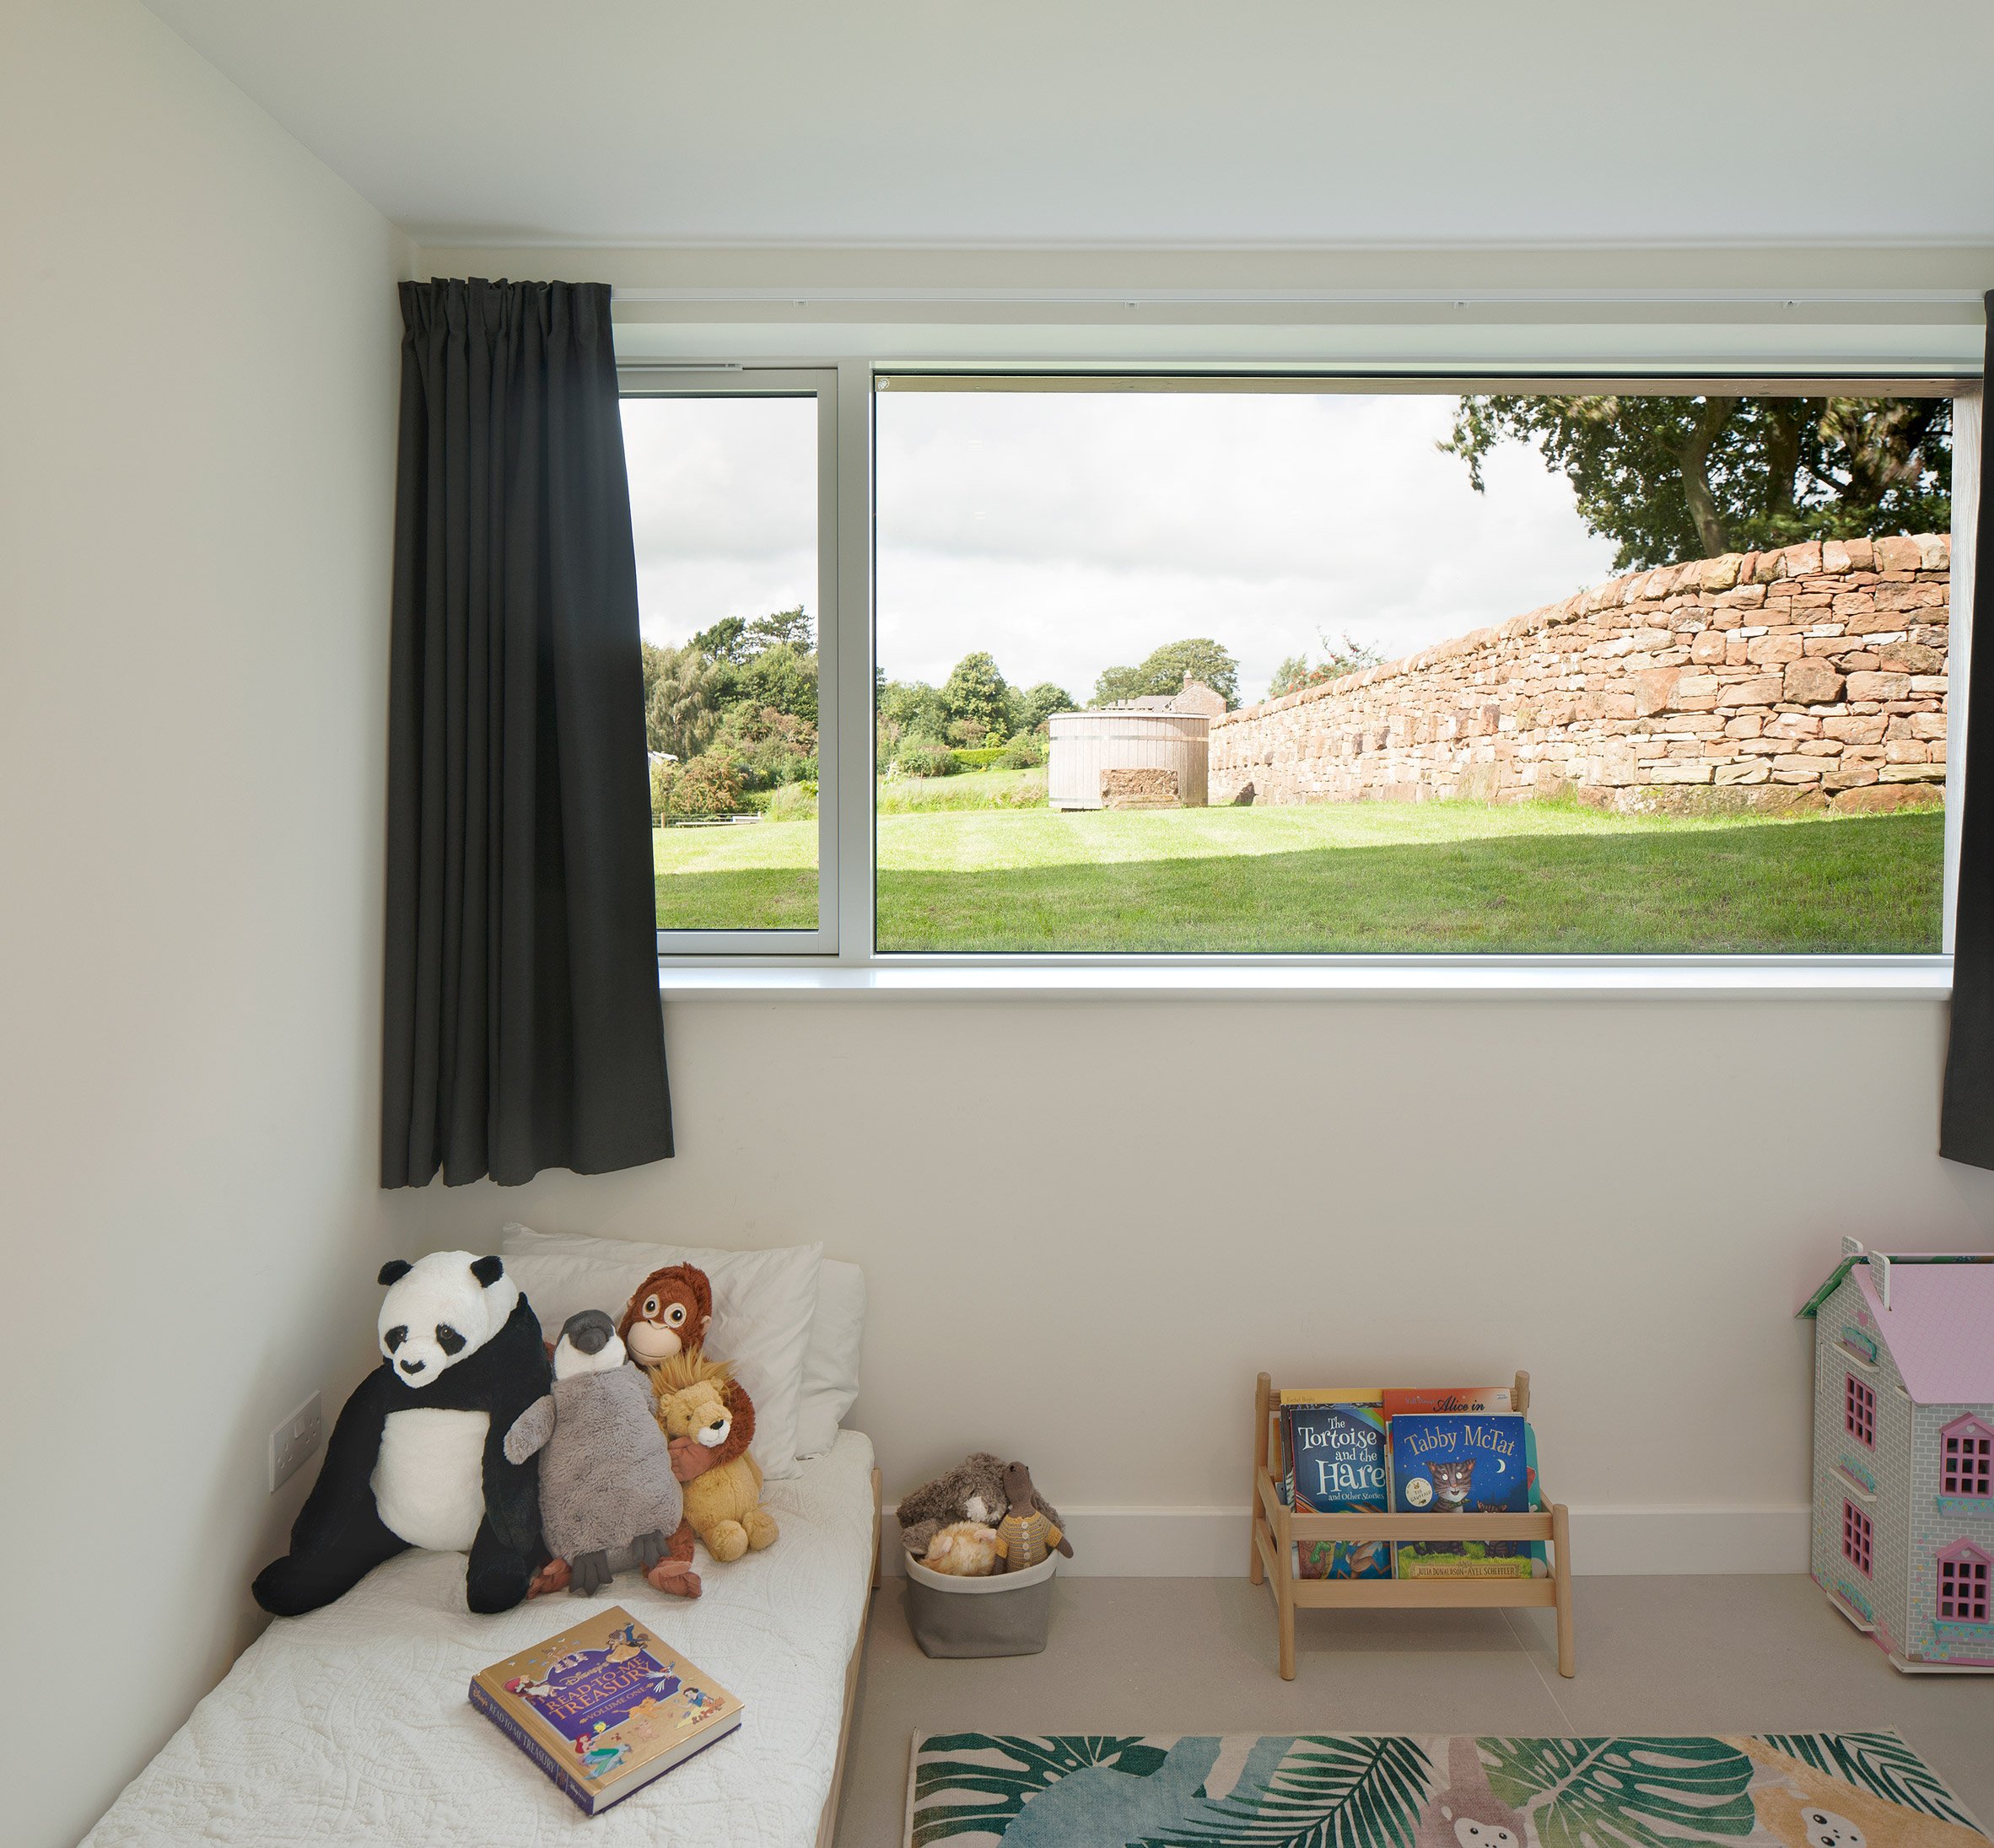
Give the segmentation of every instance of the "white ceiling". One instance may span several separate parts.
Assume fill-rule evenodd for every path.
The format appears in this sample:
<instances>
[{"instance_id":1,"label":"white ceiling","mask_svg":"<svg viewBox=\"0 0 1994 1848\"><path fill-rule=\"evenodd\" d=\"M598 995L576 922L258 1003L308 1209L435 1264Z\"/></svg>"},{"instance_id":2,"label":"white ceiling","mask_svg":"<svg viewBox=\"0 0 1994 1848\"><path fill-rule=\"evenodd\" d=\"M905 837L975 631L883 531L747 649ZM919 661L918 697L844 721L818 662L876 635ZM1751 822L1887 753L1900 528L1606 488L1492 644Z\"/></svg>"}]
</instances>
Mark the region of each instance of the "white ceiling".
<instances>
[{"instance_id":1,"label":"white ceiling","mask_svg":"<svg viewBox=\"0 0 1994 1848\"><path fill-rule=\"evenodd\" d=\"M1994 6L1983 0L148 0L154 11L395 221L426 241L833 243L1364 243L1927 240L1986 245L1994 235Z\"/></svg>"}]
</instances>

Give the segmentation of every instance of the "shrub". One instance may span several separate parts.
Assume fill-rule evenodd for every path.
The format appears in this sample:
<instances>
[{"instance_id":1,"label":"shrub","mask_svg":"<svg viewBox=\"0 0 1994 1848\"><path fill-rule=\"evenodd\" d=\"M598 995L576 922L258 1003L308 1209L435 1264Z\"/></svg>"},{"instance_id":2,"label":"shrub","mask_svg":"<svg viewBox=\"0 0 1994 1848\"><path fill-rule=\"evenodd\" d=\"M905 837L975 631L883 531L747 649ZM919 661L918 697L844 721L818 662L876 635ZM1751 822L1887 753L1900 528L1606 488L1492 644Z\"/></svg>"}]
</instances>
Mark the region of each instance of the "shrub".
<instances>
[{"instance_id":1,"label":"shrub","mask_svg":"<svg viewBox=\"0 0 1994 1848\"><path fill-rule=\"evenodd\" d=\"M970 748L956 747L952 753L959 766L968 770L985 769L998 762L1004 756L1009 746L1001 744Z\"/></svg>"},{"instance_id":2,"label":"shrub","mask_svg":"<svg viewBox=\"0 0 1994 1848\"><path fill-rule=\"evenodd\" d=\"M682 768L679 763L665 760L660 757L651 762L649 768L650 790L650 805L655 818L669 811L671 792Z\"/></svg>"},{"instance_id":3,"label":"shrub","mask_svg":"<svg viewBox=\"0 0 1994 1848\"><path fill-rule=\"evenodd\" d=\"M720 752L709 752L683 765L671 790L669 812L676 816L727 815L742 811L743 801L739 777L734 763Z\"/></svg>"},{"instance_id":4,"label":"shrub","mask_svg":"<svg viewBox=\"0 0 1994 1848\"><path fill-rule=\"evenodd\" d=\"M779 785L762 798L759 803L763 813L772 821L791 821L815 819L818 807L818 789L816 781L796 781Z\"/></svg>"},{"instance_id":5,"label":"shrub","mask_svg":"<svg viewBox=\"0 0 1994 1848\"><path fill-rule=\"evenodd\" d=\"M725 757L734 766L734 777L745 790L759 790L795 781L814 780L817 773L816 730L809 721L768 707L757 708L745 700L730 707L706 754Z\"/></svg>"},{"instance_id":6,"label":"shrub","mask_svg":"<svg viewBox=\"0 0 1994 1848\"><path fill-rule=\"evenodd\" d=\"M961 767L955 752L947 746L930 741L918 740L905 741L897 748L892 767L895 774L908 777L942 777L956 773Z\"/></svg>"},{"instance_id":7,"label":"shrub","mask_svg":"<svg viewBox=\"0 0 1994 1848\"><path fill-rule=\"evenodd\" d=\"M1013 739L998 755L995 761L1002 768L1027 769L1038 768L1047 761L1046 741L1034 732L1025 732Z\"/></svg>"}]
</instances>

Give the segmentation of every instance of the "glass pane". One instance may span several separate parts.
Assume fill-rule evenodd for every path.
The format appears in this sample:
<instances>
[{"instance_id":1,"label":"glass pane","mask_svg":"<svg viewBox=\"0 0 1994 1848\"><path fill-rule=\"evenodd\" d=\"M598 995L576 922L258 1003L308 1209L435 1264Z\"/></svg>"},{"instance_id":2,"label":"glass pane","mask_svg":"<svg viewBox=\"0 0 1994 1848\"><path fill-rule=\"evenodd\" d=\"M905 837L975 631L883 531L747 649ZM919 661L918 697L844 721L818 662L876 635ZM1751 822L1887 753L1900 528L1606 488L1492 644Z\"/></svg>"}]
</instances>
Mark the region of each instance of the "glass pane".
<instances>
[{"instance_id":1,"label":"glass pane","mask_svg":"<svg viewBox=\"0 0 1994 1848\"><path fill-rule=\"evenodd\" d=\"M658 927L661 929L812 929L818 924L817 403L814 396L627 396L622 406L644 633Z\"/></svg>"},{"instance_id":2,"label":"glass pane","mask_svg":"<svg viewBox=\"0 0 1994 1848\"><path fill-rule=\"evenodd\" d=\"M884 951L1102 952L1934 953L1940 946L1949 581L1950 401L1938 399L887 391L878 396L877 945Z\"/></svg>"}]
</instances>

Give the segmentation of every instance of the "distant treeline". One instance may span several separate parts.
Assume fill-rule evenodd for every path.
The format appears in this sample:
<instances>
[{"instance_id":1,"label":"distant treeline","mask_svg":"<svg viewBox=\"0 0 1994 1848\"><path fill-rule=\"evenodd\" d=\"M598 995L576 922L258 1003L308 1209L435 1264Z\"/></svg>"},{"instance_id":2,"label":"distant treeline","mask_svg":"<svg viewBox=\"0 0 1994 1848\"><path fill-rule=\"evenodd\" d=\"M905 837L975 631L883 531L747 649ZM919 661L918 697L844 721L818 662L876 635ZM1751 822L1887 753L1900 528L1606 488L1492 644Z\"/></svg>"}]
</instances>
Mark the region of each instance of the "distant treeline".
<instances>
[{"instance_id":1,"label":"distant treeline","mask_svg":"<svg viewBox=\"0 0 1994 1848\"><path fill-rule=\"evenodd\" d=\"M674 647L643 644L647 741L652 757L652 806L659 813L694 815L740 812L787 784L815 784L818 773L818 662L814 622L801 606L755 618L728 617ZM876 704L879 762L913 774L936 774L975 759L1027 768L1044 761L1044 735L1051 716L1081 704L1064 688L1047 681L1021 688L1008 682L989 650L965 655L940 687L922 681L877 678ZM1092 694L1097 705L1178 692L1188 677L1213 687L1232 708L1238 703L1238 661L1211 638L1188 638L1161 645L1136 665L1110 666L1098 676ZM1320 665L1297 655L1282 664L1274 689L1276 693L1374 661L1376 654L1347 641Z\"/></svg>"}]
</instances>

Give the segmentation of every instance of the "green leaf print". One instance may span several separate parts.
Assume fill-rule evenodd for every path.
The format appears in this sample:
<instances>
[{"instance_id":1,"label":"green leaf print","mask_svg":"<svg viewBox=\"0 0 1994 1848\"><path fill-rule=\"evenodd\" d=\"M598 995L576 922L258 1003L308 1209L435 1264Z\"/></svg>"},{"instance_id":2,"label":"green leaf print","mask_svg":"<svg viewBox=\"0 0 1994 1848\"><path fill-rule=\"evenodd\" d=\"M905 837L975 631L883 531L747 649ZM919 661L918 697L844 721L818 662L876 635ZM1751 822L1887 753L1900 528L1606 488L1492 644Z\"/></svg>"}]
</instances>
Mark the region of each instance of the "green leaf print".
<instances>
[{"instance_id":1,"label":"green leaf print","mask_svg":"<svg viewBox=\"0 0 1994 1848\"><path fill-rule=\"evenodd\" d=\"M1204 1800L1176 1829L1145 1839L1143 1848L1409 1848L1420 1813L1436 1780L1427 1754L1412 1739L1400 1737L1307 1736L1261 1743L1285 1748L1264 1755L1257 1745L1233 1790L1225 1798Z\"/></svg>"},{"instance_id":2,"label":"green leaf print","mask_svg":"<svg viewBox=\"0 0 1994 1848\"><path fill-rule=\"evenodd\" d=\"M1742 1751L1716 1738L1628 1738L1483 1739L1479 1743L1494 1795L1528 1818L1541 1848L1677 1848L1677 1845L1715 1837L1749 1835L1756 1824L1748 1791L1752 1763Z\"/></svg>"},{"instance_id":3,"label":"green leaf print","mask_svg":"<svg viewBox=\"0 0 1994 1848\"><path fill-rule=\"evenodd\" d=\"M1757 1736L1764 1744L1824 1773L1870 1791L1883 1800L1970 1828L1978 1826L1937 1776L1895 1732L1878 1732Z\"/></svg>"},{"instance_id":4,"label":"green leaf print","mask_svg":"<svg viewBox=\"0 0 1994 1848\"><path fill-rule=\"evenodd\" d=\"M1107 1765L1133 1775L1149 1776L1166 1755L1138 1736L1069 1736L1032 1738L967 1732L924 1738L915 1770L913 1848L975 1830L1000 1835L1031 1797L1076 1770L1092 1765ZM943 1792L967 1794L970 1800L954 1803L935 1801ZM930 1758L932 1753L986 1754L980 1758Z\"/></svg>"}]
</instances>

